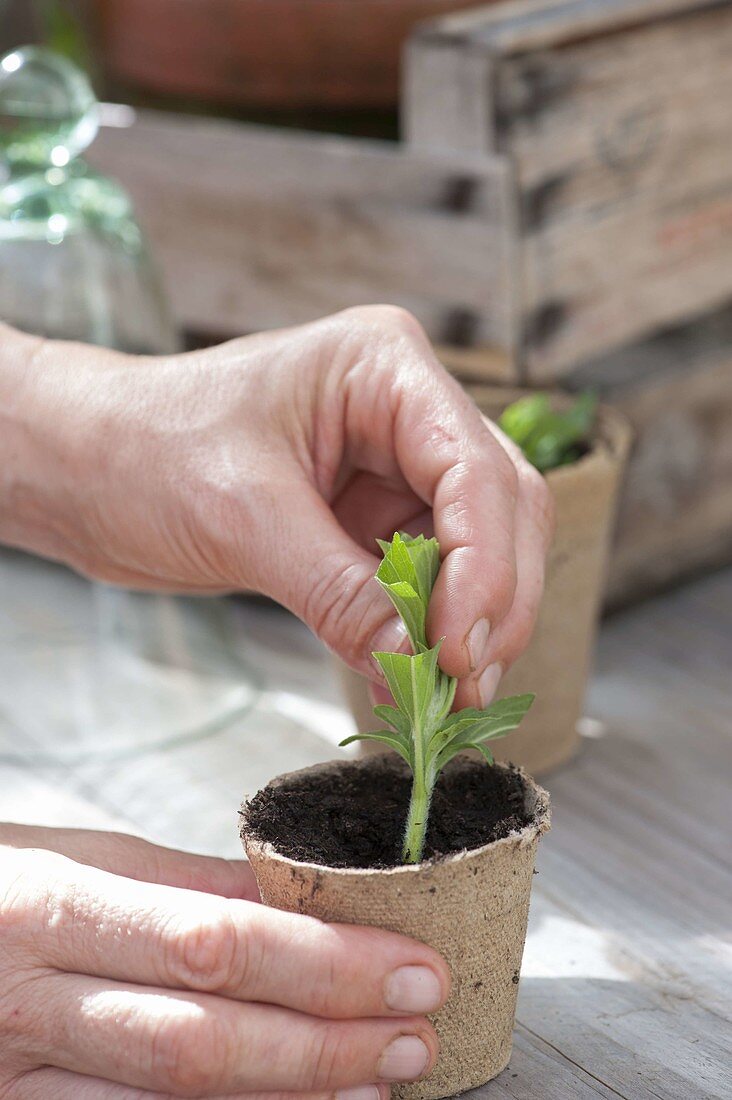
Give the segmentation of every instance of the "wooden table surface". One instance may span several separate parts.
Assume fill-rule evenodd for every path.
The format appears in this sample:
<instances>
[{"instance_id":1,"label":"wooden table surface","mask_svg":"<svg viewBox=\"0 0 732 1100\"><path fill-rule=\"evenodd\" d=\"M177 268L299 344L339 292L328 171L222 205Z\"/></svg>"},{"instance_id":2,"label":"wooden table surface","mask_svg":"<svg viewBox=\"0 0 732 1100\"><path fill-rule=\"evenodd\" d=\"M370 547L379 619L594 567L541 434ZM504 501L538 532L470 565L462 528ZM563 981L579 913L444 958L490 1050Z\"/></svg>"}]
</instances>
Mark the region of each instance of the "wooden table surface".
<instances>
[{"instance_id":1,"label":"wooden table surface","mask_svg":"<svg viewBox=\"0 0 732 1100\"><path fill-rule=\"evenodd\" d=\"M521 982L514 1052L509 1068L473 1095L484 1100L581 1100L595 1097L706 1100L732 1097L732 868L730 774L732 770L732 570L714 575L608 620L601 633L597 666L588 701L587 737L575 762L545 780L553 797L553 829L542 843ZM236 811L240 799L276 773L336 755L334 744L350 726L322 649L296 621L271 606L243 601L224 605L253 691L238 717L223 726L105 757L103 740L87 757L66 758L51 731L40 749L37 735L25 744L16 716L8 718L8 689L0 693L0 816L7 820L128 829L163 843L231 856L237 854Z\"/></svg>"}]
</instances>

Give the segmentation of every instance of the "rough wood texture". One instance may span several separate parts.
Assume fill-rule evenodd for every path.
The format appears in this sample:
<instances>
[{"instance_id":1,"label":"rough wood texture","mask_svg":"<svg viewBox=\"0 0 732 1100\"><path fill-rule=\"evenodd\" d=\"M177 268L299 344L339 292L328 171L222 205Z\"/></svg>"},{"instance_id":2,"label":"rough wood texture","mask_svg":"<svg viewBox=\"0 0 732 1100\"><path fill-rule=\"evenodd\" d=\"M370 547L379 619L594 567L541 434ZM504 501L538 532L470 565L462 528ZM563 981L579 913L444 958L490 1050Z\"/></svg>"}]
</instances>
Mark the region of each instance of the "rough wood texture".
<instances>
[{"instance_id":1,"label":"rough wood texture","mask_svg":"<svg viewBox=\"0 0 732 1100\"><path fill-rule=\"evenodd\" d=\"M727 309L688 325L675 328L585 365L565 378L564 385L573 390L594 389L604 402L619 409L631 424L635 441L620 495L618 516L605 600L606 606L616 607L660 589L683 576L732 562L732 309ZM480 377L505 381L503 359L494 355L469 354L442 347L441 359L454 374L470 383Z\"/></svg>"},{"instance_id":2,"label":"rough wood texture","mask_svg":"<svg viewBox=\"0 0 732 1100\"><path fill-rule=\"evenodd\" d=\"M615 617L603 626L588 707L596 721L578 759L547 782L552 797L553 829L541 844L519 992L518 1019L511 1064L497 1079L469 1096L475 1100L727 1100L732 1093L729 1041L732 1017L729 915L732 905L732 869L729 856L731 682L728 657L732 644L732 572L726 571ZM111 767L103 758L70 766L16 762L24 737L0 715L0 817L59 825L128 829L167 843L237 858L236 809L240 800L277 773L335 755L329 734L342 735L345 714L337 709L329 662L303 627L274 610L241 603L233 608L239 643L258 664L261 694L257 706L232 727L160 750L141 750ZM46 750L54 749L55 732L46 728Z\"/></svg>"},{"instance_id":3,"label":"rough wood texture","mask_svg":"<svg viewBox=\"0 0 732 1100\"><path fill-rule=\"evenodd\" d=\"M435 339L450 343L511 345L514 327L510 253L515 239L507 173L499 158L449 157L413 153L395 145L270 130L230 123L143 112L129 117L130 125L103 127L89 157L98 169L119 179L131 194L163 270L177 316L187 328L226 334L303 322L349 305L391 300L414 311Z\"/></svg>"},{"instance_id":4,"label":"rough wood texture","mask_svg":"<svg viewBox=\"0 0 732 1100\"><path fill-rule=\"evenodd\" d=\"M636 440L621 496L615 542L608 579L607 604L614 606L645 595L689 573L732 561L732 311L727 310L701 323L667 333L587 367L567 379L573 388L593 387L631 420Z\"/></svg>"},{"instance_id":5,"label":"rough wood texture","mask_svg":"<svg viewBox=\"0 0 732 1100\"><path fill-rule=\"evenodd\" d=\"M520 245L517 291L520 322L516 351L530 381L554 379L585 359L725 302L732 291L732 71L728 62L732 46L732 5L688 0L571 0L565 3L516 3L445 18L416 33L408 51L406 85L407 137L417 146L504 154L514 173Z\"/></svg>"}]
</instances>

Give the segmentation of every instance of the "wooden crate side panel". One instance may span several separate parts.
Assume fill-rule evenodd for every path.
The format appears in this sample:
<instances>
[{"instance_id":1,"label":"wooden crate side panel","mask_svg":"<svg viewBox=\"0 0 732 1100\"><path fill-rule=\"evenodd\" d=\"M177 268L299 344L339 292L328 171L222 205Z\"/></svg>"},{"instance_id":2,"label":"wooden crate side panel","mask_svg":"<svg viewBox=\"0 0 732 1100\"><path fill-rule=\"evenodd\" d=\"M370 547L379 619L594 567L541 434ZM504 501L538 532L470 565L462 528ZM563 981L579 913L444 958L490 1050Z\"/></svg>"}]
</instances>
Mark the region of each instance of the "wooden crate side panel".
<instances>
[{"instance_id":1,"label":"wooden crate side panel","mask_svg":"<svg viewBox=\"0 0 732 1100\"><path fill-rule=\"evenodd\" d=\"M691 372L675 373L663 379L653 378L640 385L629 385L613 395L612 403L629 417L636 433L636 443L626 476L608 582L607 603L618 605L647 594L689 573L732 562L732 352L725 357Z\"/></svg>"},{"instance_id":2,"label":"wooden crate side panel","mask_svg":"<svg viewBox=\"0 0 732 1100\"><path fill-rule=\"evenodd\" d=\"M422 147L503 153L515 171L515 217L521 243L520 273L515 287L521 319L517 355L529 382L551 383L602 352L635 341L665 325L701 315L727 301L732 293L732 65L732 4L689 0L527 0L455 15L420 28L407 50L406 105L408 139ZM438 81L440 75L451 84L446 93Z\"/></svg>"},{"instance_id":3,"label":"wooden crate side panel","mask_svg":"<svg viewBox=\"0 0 732 1100\"><path fill-rule=\"evenodd\" d=\"M502 60L497 72L498 148L509 154L515 168L522 222L522 360L532 381L550 381L599 351L629 342L668 323L696 316L729 299L732 289L732 10L729 6L553 50Z\"/></svg>"},{"instance_id":4,"label":"wooden crate side panel","mask_svg":"<svg viewBox=\"0 0 732 1100\"><path fill-rule=\"evenodd\" d=\"M563 380L563 388L597 391L604 404L618 408L631 423L635 439L620 497L617 526L606 591L606 606L614 607L644 597L698 571L732 562L732 307L685 326L680 326L588 364ZM476 352L456 354L449 349L441 349L443 363L464 381L481 378L503 384L502 359ZM514 400L522 391L506 386L506 402ZM471 392L482 392L472 384Z\"/></svg>"},{"instance_id":5,"label":"wooden crate side panel","mask_svg":"<svg viewBox=\"0 0 732 1100\"><path fill-rule=\"evenodd\" d=\"M129 127L103 129L90 158L99 169L119 179L130 192L161 263L177 317L186 327L225 334L298 323L347 306L380 301L394 302L413 310L435 340L468 344L481 343L510 347L515 336L514 296L511 283L516 233L511 232L508 171L497 158L440 158L391 145L284 132L142 112Z\"/></svg>"}]
</instances>

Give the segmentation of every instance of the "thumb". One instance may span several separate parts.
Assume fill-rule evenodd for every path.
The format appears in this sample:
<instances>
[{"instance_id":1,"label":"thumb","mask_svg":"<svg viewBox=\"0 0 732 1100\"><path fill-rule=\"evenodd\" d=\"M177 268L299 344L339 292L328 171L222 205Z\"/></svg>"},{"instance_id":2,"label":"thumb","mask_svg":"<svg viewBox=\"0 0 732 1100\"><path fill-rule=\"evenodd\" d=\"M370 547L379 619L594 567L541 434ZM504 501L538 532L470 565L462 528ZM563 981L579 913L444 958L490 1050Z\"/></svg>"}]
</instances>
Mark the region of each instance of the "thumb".
<instances>
[{"instance_id":1,"label":"thumb","mask_svg":"<svg viewBox=\"0 0 732 1100\"><path fill-rule=\"evenodd\" d=\"M257 588L288 608L308 625L324 644L355 670L375 681L382 679L371 653L376 650L399 650L406 645L406 631L385 594L373 578L380 560L352 540L340 525L326 501L306 482L299 480L277 495L276 512L267 528L277 535L255 554Z\"/></svg>"}]
</instances>

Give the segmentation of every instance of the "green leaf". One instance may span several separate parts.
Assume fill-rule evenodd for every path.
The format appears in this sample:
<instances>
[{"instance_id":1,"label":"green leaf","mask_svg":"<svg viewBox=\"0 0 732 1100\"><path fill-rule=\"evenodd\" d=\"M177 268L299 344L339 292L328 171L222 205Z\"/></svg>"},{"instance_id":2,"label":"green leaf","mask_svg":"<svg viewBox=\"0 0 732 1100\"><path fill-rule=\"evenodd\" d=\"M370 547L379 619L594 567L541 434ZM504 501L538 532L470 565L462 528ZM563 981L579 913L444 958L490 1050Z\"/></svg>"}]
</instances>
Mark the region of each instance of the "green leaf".
<instances>
[{"instance_id":1,"label":"green leaf","mask_svg":"<svg viewBox=\"0 0 732 1100\"><path fill-rule=\"evenodd\" d=\"M411 726L408 716L397 708L386 704L379 704L373 708L375 715L390 726L399 733L408 738L410 736Z\"/></svg>"},{"instance_id":2,"label":"green leaf","mask_svg":"<svg viewBox=\"0 0 732 1100\"><path fill-rule=\"evenodd\" d=\"M412 726L422 730L435 694L437 671L437 660L440 644L417 655L397 653L377 652L373 654L383 672L398 708L408 717Z\"/></svg>"},{"instance_id":3,"label":"green leaf","mask_svg":"<svg viewBox=\"0 0 732 1100\"><path fill-rule=\"evenodd\" d=\"M489 765L493 765L495 761L493 755L486 745L482 744L475 746L479 752L483 755Z\"/></svg>"},{"instance_id":4,"label":"green leaf","mask_svg":"<svg viewBox=\"0 0 732 1100\"><path fill-rule=\"evenodd\" d=\"M534 694L525 694L501 699L483 710L472 708L466 708L449 717L442 728L449 730L455 736L465 737L469 735L472 741L492 739L503 736L517 727L531 706L535 698Z\"/></svg>"},{"instance_id":5,"label":"green leaf","mask_svg":"<svg viewBox=\"0 0 732 1100\"><path fill-rule=\"evenodd\" d=\"M391 600L405 625L414 651L419 652L428 649L426 634L426 618L429 601L439 567L439 546L436 539L425 539L423 535L413 537L396 532L391 543L377 540L385 556L376 573L376 578Z\"/></svg>"},{"instance_id":6,"label":"green leaf","mask_svg":"<svg viewBox=\"0 0 732 1100\"><path fill-rule=\"evenodd\" d=\"M339 747L344 747L354 742L367 740L384 744L396 751L406 762L412 768L410 745L397 735L392 735L385 731L350 735L339 743Z\"/></svg>"},{"instance_id":7,"label":"green leaf","mask_svg":"<svg viewBox=\"0 0 732 1100\"><path fill-rule=\"evenodd\" d=\"M564 411L554 411L546 394L529 395L512 404L503 412L498 422L503 431L521 448L527 458L542 472L575 461L581 452L581 445L588 443L596 415L597 400L594 394L588 392L581 395L572 407Z\"/></svg>"},{"instance_id":8,"label":"green leaf","mask_svg":"<svg viewBox=\"0 0 732 1100\"><path fill-rule=\"evenodd\" d=\"M388 584L380 580L382 587L387 593L404 624L414 650L418 652L426 647L426 608L415 589L407 581L399 581Z\"/></svg>"}]
</instances>

